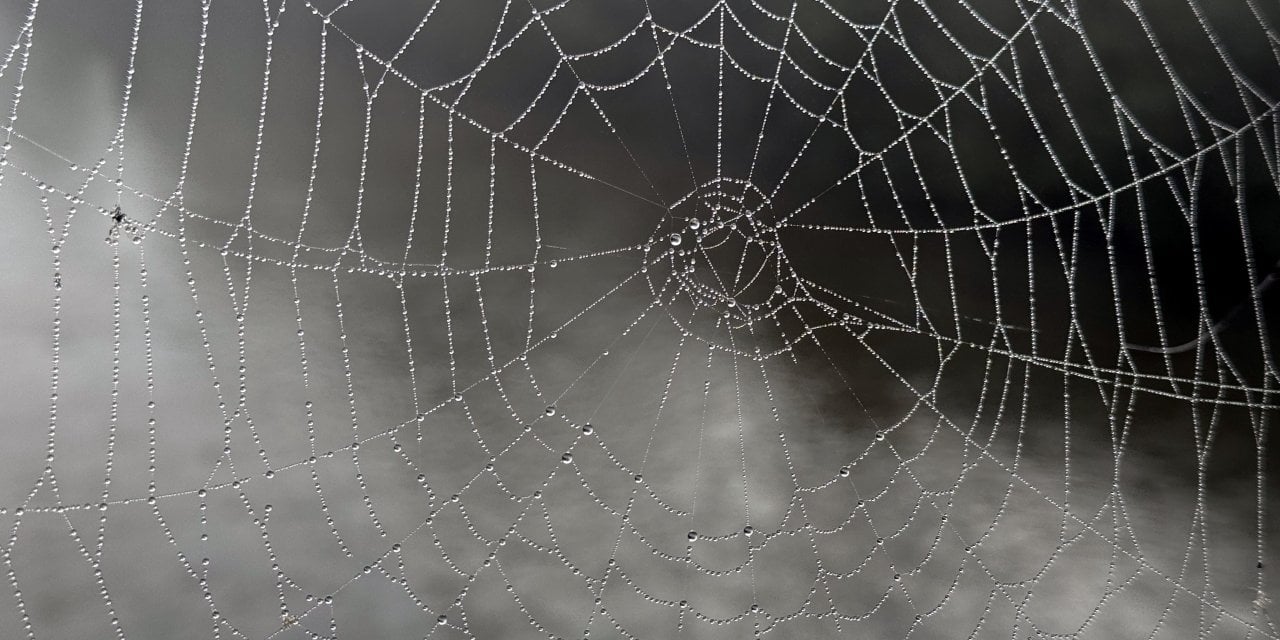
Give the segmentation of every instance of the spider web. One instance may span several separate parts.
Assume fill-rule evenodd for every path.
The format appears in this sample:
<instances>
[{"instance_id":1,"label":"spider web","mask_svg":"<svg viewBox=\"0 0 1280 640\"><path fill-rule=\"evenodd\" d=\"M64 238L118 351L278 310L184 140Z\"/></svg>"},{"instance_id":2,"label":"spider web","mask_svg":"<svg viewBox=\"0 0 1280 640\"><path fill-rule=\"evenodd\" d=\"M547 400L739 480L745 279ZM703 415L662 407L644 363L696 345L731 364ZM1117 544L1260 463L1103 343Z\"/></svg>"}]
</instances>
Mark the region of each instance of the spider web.
<instances>
[{"instance_id":1,"label":"spider web","mask_svg":"<svg viewBox=\"0 0 1280 640\"><path fill-rule=\"evenodd\" d=\"M9 93L0 176L5 213L6 446L3 491L4 637L420 638L743 637L1280 638L1269 612L1275 459L1266 451L1280 384L1271 345L1277 261L1279 36L1273 9L1256 2L840 1L835 0L299 2L77 3L38 0L5 8L0 74Z\"/></svg>"}]
</instances>

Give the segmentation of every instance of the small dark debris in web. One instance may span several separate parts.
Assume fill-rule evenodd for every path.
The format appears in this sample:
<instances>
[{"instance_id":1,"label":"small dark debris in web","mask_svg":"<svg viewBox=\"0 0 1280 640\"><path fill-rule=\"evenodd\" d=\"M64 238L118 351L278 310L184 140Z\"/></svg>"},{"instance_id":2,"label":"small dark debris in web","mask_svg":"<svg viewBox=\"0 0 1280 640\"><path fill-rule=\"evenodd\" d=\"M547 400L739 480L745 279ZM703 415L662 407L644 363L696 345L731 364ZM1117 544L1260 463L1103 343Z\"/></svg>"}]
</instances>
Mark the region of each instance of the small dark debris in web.
<instances>
[{"instance_id":1,"label":"small dark debris in web","mask_svg":"<svg viewBox=\"0 0 1280 640\"><path fill-rule=\"evenodd\" d=\"M113 208L110 214L112 225L107 234L105 241L109 244L116 244L119 238L122 233L130 237L134 244L140 244L142 239L142 229L133 222L126 219L125 215L119 205Z\"/></svg>"}]
</instances>

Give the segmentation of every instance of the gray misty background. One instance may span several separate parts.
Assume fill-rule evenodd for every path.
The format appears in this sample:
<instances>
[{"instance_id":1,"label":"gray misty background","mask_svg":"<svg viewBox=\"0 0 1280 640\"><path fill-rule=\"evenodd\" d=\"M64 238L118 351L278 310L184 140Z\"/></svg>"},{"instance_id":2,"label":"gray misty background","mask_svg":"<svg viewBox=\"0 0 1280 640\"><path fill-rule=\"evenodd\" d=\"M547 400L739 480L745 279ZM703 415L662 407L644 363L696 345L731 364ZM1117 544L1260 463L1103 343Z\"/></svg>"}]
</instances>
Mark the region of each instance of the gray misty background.
<instances>
[{"instance_id":1,"label":"gray misty background","mask_svg":"<svg viewBox=\"0 0 1280 640\"><path fill-rule=\"evenodd\" d=\"M0 464L0 638L744 638L1275 638L1276 458L1269 443L1280 387L1272 345L1277 307L1280 54L1275 3L1246 0L923 0L636 0L242 1L10 0L0 5L5 164L0 170L0 398L5 406Z\"/></svg>"}]
</instances>

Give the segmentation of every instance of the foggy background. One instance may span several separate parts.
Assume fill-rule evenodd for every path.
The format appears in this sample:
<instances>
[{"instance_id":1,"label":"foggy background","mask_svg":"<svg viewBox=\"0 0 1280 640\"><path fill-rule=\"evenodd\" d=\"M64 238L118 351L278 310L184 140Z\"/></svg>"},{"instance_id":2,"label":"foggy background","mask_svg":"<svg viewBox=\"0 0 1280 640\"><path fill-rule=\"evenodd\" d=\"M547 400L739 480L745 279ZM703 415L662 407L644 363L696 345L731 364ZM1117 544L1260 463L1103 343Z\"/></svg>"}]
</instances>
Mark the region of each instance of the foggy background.
<instances>
[{"instance_id":1,"label":"foggy background","mask_svg":"<svg viewBox=\"0 0 1280 640\"><path fill-rule=\"evenodd\" d=\"M0 330L4 444L0 449L1 638L908 637L1273 638L1276 463L1267 437L1280 395L1273 348L1276 314L1279 45L1274 5L1247 0L1131 2L708 0L147 2L46 0L0 4L5 149L0 174Z\"/></svg>"}]
</instances>

